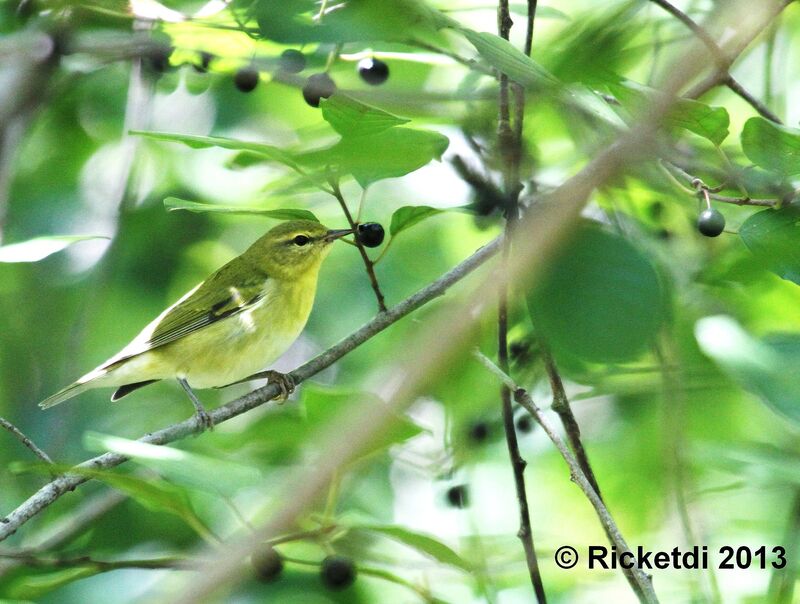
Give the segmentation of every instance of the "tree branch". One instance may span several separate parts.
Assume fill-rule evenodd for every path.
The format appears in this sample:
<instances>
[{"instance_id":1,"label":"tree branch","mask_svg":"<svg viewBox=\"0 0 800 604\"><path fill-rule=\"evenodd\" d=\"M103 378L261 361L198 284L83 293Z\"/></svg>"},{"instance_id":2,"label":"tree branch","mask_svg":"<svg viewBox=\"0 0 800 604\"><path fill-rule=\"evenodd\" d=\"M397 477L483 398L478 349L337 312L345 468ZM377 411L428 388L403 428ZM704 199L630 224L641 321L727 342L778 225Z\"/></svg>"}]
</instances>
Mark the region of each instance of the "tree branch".
<instances>
[{"instance_id":1,"label":"tree branch","mask_svg":"<svg viewBox=\"0 0 800 604\"><path fill-rule=\"evenodd\" d=\"M47 464L53 464L52 459L28 437L23 433L13 424L0 416L0 426L6 429L13 435L36 456Z\"/></svg>"},{"instance_id":2,"label":"tree branch","mask_svg":"<svg viewBox=\"0 0 800 604\"><path fill-rule=\"evenodd\" d=\"M509 372L508 345L508 312L509 284L507 276L512 231L518 216L519 195L522 189L520 178L521 140L525 98L523 88L517 84L512 85L516 102L515 121L512 131L509 98L510 83L506 74L500 74L499 104L497 136L499 152L503 167L506 223L501 268L504 274L498 288L498 362L505 371ZM515 428L510 390L502 385L500 394L505 438L513 473L516 494L519 510L519 529L517 535L522 543L531 582L539 604L546 604L546 596L534 544L524 474L527 463L521 456ZM510 16L508 0L499 0L497 15L499 36L508 41L513 22ZM528 29L532 37L532 17L529 4ZM526 52L530 51L530 39L526 43Z\"/></svg>"},{"instance_id":3,"label":"tree branch","mask_svg":"<svg viewBox=\"0 0 800 604\"><path fill-rule=\"evenodd\" d=\"M792 200L790 199L759 199L747 197L736 198L727 196L720 195L715 191L719 189L718 187L710 187L701 179L687 172L675 164L663 159L661 163L668 172L668 176L679 177L688 183L692 188L684 187L681 183L676 181L677 186L679 186L688 193L695 195L705 191L710 199L724 203L742 206L771 207L777 207Z\"/></svg>"},{"instance_id":4,"label":"tree branch","mask_svg":"<svg viewBox=\"0 0 800 604\"><path fill-rule=\"evenodd\" d=\"M611 542L617 549L618 553L631 552L616 523L597 492L594 488L578 462L553 427L535 404L526 390L519 388L511 378L482 353L476 352L477 359L506 386L514 392L514 400L529 412L543 429L569 467L571 479L580 487L595 510L599 519ZM639 589L640 600L649 603L658 603L650 578L638 568L631 570Z\"/></svg>"},{"instance_id":5,"label":"tree branch","mask_svg":"<svg viewBox=\"0 0 800 604\"><path fill-rule=\"evenodd\" d=\"M732 59L727 56L708 32L685 13L666 0L649 0L671 14L679 20L703 42L711 54L717 66L717 76L720 84L725 84L728 88L747 102L763 117L777 123L782 123L779 117L775 114L763 103L757 99L742 86L729 72Z\"/></svg>"},{"instance_id":6,"label":"tree branch","mask_svg":"<svg viewBox=\"0 0 800 604\"><path fill-rule=\"evenodd\" d=\"M443 276L378 316L353 333L308 362L293 371L290 375L298 384L318 373L403 317L445 293L448 288L469 274L499 251L502 239L498 238L484 246ZM30 519L48 507L66 493L89 481L88 477L75 474L67 474L58 477L48 483L4 518L0 518L0 542L14 533ZM213 422L217 425L272 400L281 393L277 384L272 383L253 391L210 412ZM166 444L204 430L200 420L194 417L140 437L139 442L160 445ZM128 461L127 457L113 453L106 453L79 464L78 468L94 470L108 469Z\"/></svg>"},{"instance_id":7,"label":"tree branch","mask_svg":"<svg viewBox=\"0 0 800 604\"><path fill-rule=\"evenodd\" d=\"M544 350L544 363L551 387L553 398L552 408L559 416L565 430L571 448L575 455L580 466L598 496L602 499L601 492L589 461L588 456L582 443L580 429L572 410L556 365L549 350Z\"/></svg>"}]
</instances>

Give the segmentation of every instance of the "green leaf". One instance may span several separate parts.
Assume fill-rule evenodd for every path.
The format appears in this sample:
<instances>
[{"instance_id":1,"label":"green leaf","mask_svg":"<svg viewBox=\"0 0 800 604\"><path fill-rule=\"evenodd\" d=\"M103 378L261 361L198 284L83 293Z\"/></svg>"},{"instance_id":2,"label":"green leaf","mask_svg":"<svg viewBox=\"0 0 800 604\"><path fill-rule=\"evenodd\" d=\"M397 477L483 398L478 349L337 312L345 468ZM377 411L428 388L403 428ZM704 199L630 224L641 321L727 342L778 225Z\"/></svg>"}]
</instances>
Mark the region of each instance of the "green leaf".
<instances>
[{"instance_id":1,"label":"green leaf","mask_svg":"<svg viewBox=\"0 0 800 604\"><path fill-rule=\"evenodd\" d=\"M307 210L287 208L269 210L261 208L233 205L206 204L168 196L164 201L164 205L169 211L184 210L199 213L213 213L236 214L258 215L279 220L294 220L299 219L320 222L315 214Z\"/></svg>"},{"instance_id":2,"label":"green leaf","mask_svg":"<svg viewBox=\"0 0 800 604\"><path fill-rule=\"evenodd\" d=\"M763 210L752 215L740 226L739 235L759 263L782 278L800 285L800 237L800 205L793 204L783 208Z\"/></svg>"},{"instance_id":3,"label":"green leaf","mask_svg":"<svg viewBox=\"0 0 800 604\"><path fill-rule=\"evenodd\" d=\"M774 123L761 117L752 117L745 123L741 137L742 148L745 154L753 163L762 168L787 176L800 174L800 129L792 128Z\"/></svg>"},{"instance_id":4,"label":"green leaf","mask_svg":"<svg viewBox=\"0 0 800 604\"><path fill-rule=\"evenodd\" d=\"M724 316L702 318L695 326L695 334L701 349L727 373L749 391L755 394L772 409L795 422L800 422L800 373L794 370L800 363L800 337L796 334L777 335L760 341L752 337L731 318Z\"/></svg>"},{"instance_id":5,"label":"green leaf","mask_svg":"<svg viewBox=\"0 0 800 604\"><path fill-rule=\"evenodd\" d=\"M635 247L625 239L593 225L583 225L550 263L538 286L528 293L528 305L533 323L557 353L594 362L612 362L630 360L636 357L653 342L665 316L664 292L658 275L649 260Z\"/></svg>"},{"instance_id":6,"label":"green leaf","mask_svg":"<svg viewBox=\"0 0 800 604\"><path fill-rule=\"evenodd\" d=\"M449 144L448 138L436 132L399 127L394 127L379 133L354 137L344 137L332 147L306 154L303 159L314 165L329 165L337 167L342 172L352 174L362 187L383 179L403 176L424 166L434 159L440 159Z\"/></svg>"},{"instance_id":7,"label":"green leaf","mask_svg":"<svg viewBox=\"0 0 800 604\"><path fill-rule=\"evenodd\" d=\"M379 133L396 126L407 123L411 120L398 117L376 108L367 105L340 93L336 93L328 99L323 99L320 104L323 117L333 128L336 132L343 136L360 136Z\"/></svg>"},{"instance_id":8,"label":"green leaf","mask_svg":"<svg viewBox=\"0 0 800 604\"><path fill-rule=\"evenodd\" d=\"M55 472L67 475L76 475L98 480L124 493L152 511L170 513L180 518L204 538L211 537L210 532L194 511L189 501L187 490L183 488L160 479L145 478L134 475L65 464L49 464L38 462L12 462L8 467L11 472L19 473L32 471L41 474L51 475Z\"/></svg>"},{"instance_id":9,"label":"green leaf","mask_svg":"<svg viewBox=\"0 0 800 604\"><path fill-rule=\"evenodd\" d=\"M118 437L89 432L84 437L85 446L92 451L111 451L133 459L145 466L151 468L169 480L212 493L230 495L242 488L253 486L260 483L262 477L260 471L253 467L195 454L167 446L158 446Z\"/></svg>"},{"instance_id":10,"label":"green leaf","mask_svg":"<svg viewBox=\"0 0 800 604\"><path fill-rule=\"evenodd\" d=\"M432 216L442 213L443 210L427 206L403 206L395 211L392 215L390 226L390 234L394 236L407 229Z\"/></svg>"},{"instance_id":11,"label":"green leaf","mask_svg":"<svg viewBox=\"0 0 800 604\"><path fill-rule=\"evenodd\" d=\"M77 581L94 575L100 572L98 568L90 566L61 569L43 573L30 574L13 579L3 592L10 597L14 598L14 602L22 601L31 602L40 599L48 593ZM12 601L1 599L2 604L11 604Z\"/></svg>"},{"instance_id":12,"label":"green leaf","mask_svg":"<svg viewBox=\"0 0 800 604\"><path fill-rule=\"evenodd\" d=\"M483 59L487 61L490 65L506 75L511 79L528 89L539 90L557 85L559 81L543 67L525 54L508 41L494 34L486 32L478 32L465 28L458 29L476 49Z\"/></svg>"},{"instance_id":13,"label":"green leaf","mask_svg":"<svg viewBox=\"0 0 800 604\"><path fill-rule=\"evenodd\" d=\"M0 262L7 263L37 262L68 247L73 244L82 241L98 239L109 239L109 237L94 235L57 235L34 238L26 241L0 246Z\"/></svg>"},{"instance_id":14,"label":"green leaf","mask_svg":"<svg viewBox=\"0 0 800 604\"><path fill-rule=\"evenodd\" d=\"M247 142L228 138L157 132L131 130L129 134L142 136L154 140L166 142L181 143L195 149L211 148L215 147L239 151L245 151L267 159L281 163L296 170L300 169L292 155L274 146L259 143Z\"/></svg>"},{"instance_id":15,"label":"green leaf","mask_svg":"<svg viewBox=\"0 0 800 604\"><path fill-rule=\"evenodd\" d=\"M686 129L708 140L718 147L729 134L730 117L726 109L721 107L713 107L697 101L688 99L679 99L667 116L666 123L670 126ZM629 81L624 81L617 84L609 84L609 89L619 101L630 108L637 108L651 103L655 97L664 96L660 91Z\"/></svg>"},{"instance_id":16,"label":"green leaf","mask_svg":"<svg viewBox=\"0 0 800 604\"><path fill-rule=\"evenodd\" d=\"M315 19L319 11L319 3L306 0L257 0L250 9L257 19L261 36L285 44L298 44L328 42L335 43L374 41L384 42L389 41L406 42L412 39L427 39L436 35L437 29L450 22L446 17L420 0L394 0L388 3L383 0L361 0L342 3L326 14L324 19Z\"/></svg>"},{"instance_id":17,"label":"green leaf","mask_svg":"<svg viewBox=\"0 0 800 604\"><path fill-rule=\"evenodd\" d=\"M371 524L358 524L351 526L352 529L372 532L384 535L402 543L440 562L463 570L469 573L475 570L472 566L447 545L428 535L409 530L400 526Z\"/></svg>"}]
</instances>

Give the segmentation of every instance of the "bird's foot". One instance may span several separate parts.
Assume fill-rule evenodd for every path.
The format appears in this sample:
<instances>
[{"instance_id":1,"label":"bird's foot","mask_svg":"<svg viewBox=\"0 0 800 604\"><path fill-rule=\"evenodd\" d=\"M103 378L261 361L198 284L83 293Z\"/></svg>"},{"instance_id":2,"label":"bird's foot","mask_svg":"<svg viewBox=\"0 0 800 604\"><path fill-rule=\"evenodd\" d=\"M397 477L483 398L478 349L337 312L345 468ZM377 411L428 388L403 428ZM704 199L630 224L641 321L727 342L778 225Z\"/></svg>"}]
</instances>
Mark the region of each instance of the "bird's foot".
<instances>
[{"instance_id":1,"label":"bird's foot","mask_svg":"<svg viewBox=\"0 0 800 604\"><path fill-rule=\"evenodd\" d=\"M202 431L213 430L214 426L214 422L210 414L206 410L188 383L185 378L178 378L178 381L187 394L195 409L195 415L202 430Z\"/></svg>"},{"instance_id":2,"label":"bird's foot","mask_svg":"<svg viewBox=\"0 0 800 604\"><path fill-rule=\"evenodd\" d=\"M268 384L274 383L280 388L280 393L276 398L279 404L287 400L289 396L293 393L296 387L296 383L291 374L286 374L271 370L263 373L266 378L267 376Z\"/></svg>"},{"instance_id":3,"label":"bird's foot","mask_svg":"<svg viewBox=\"0 0 800 604\"><path fill-rule=\"evenodd\" d=\"M195 417L197 417L199 423L203 431L207 431L213 430L215 424L210 414L201 406L198 408L196 407Z\"/></svg>"}]
</instances>

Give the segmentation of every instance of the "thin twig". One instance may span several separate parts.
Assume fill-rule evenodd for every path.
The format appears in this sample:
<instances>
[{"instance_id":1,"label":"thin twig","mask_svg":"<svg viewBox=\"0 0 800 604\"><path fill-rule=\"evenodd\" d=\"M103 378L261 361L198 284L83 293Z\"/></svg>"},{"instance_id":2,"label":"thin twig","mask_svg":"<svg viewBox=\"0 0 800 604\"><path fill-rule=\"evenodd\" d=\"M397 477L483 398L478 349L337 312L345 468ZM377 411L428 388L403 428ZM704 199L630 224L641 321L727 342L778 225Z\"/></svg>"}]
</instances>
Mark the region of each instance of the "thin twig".
<instances>
[{"instance_id":1,"label":"thin twig","mask_svg":"<svg viewBox=\"0 0 800 604\"><path fill-rule=\"evenodd\" d=\"M598 495L602 500L602 495L581 439L580 428L574 415L561 378L554 360L549 350L544 350L544 363L550 384L553 397L552 410L558 414L566 433L570 446L587 478Z\"/></svg>"},{"instance_id":2,"label":"thin twig","mask_svg":"<svg viewBox=\"0 0 800 604\"><path fill-rule=\"evenodd\" d=\"M52 459L28 437L13 424L0 416L0 426L6 429L13 435L26 447L35 455L40 459L49 464L53 464Z\"/></svg>"},{"instance_id":3,"label":"thin twig","mask_svg":"<svg viewBox=\"0 0 800 604\"><path fill-rule=\"evenodd\" d=\"M298 384L323 370L397 321L436 298L441 296L454 284L469 274L497 253L501 246L502 238L498 238L483 247L443 276L378 316L353 333L308 362L294 370L291 375ZM4 518L0 518L0 541L4 540L15 532L29 520L51 505L63 495L91 479L87 475L65 474L50 481ZM273 400L281 393L277 384L270 383L209 412L215 425L219 424ZM163 445L202 431L203 427L196 416L141 437L138 441L150 444ZM100 470L112 468L128 461L127 457L114 453L106 453L79 464L80 469Z\"/></svg>"},{"instance_id":4,"label":"thin twig","mask_svg":"<svg viewBox=\"0 0 800 604\"><path fill-rule=\"evenodd\" d=\"M185 558L173 557L150 559L118 560L119 561L98 560L87 556L71 557L67 558L38 556L27 553L5 552L0 550L0 558L12 559L22 565L45 568L78 568L82 567L94 569L100 572L105 572L122 569L160 569L189 570L200 565L198 561L193 562Z\"/></svg>"},{"instance_id":5,"label":"thin twig","mask_svg":"<svg viewBox=\"0 0 800 604\"><path fill-rule=\"evenodd\" d=\"M715 61L720 84L724 84L731 90L747 102L760 114L767 119L777 123L782 123L779 117L775 114L763 103L757 99L742 86L729 72L732 58L727 56L707 31L684 12L666 0L650 0L678 19L704 43Z\"/></svg>"},{"instance_id":6,"label":"thin twig","mask_svg":"<svg viewBox=\"0 0 800 604\"><path fill-rule=\"evenodd\" d=\"M371 286L376 297L378 306L380 312L384 312L388 309L385 304L385 299L378 283L374 268L374 263L369 257L365 249L358 236L354 236L355 243L358 248L369 278ZM350 212L337 181L331 178L330 183L332 190L332 194L337 200L341 207L350 227L356 232L357 224Z\"/></svg>"},{"instance_id":7,"label":"thin twig","mask_svg":"<svg viewBox=\"0 0 800 604\"><path fill-rule=\"evenodd\" d=\"M476 350L475 354L478 360L507 387L513 391L515 401L527 410L540 425L566 462L570 470L571 479L580 487L596 511L597 515L611 542L617 549L618 553L631 552L616 523L600 497L591 484L574 455L570 452L567 446L535 404L526 390L519 388L515 382L486 356ZM657 603L658 599L653 589L650 578L637 567L632 573L638 585L641 601L649 603Z\"/></svg>"},{"instance_id":8,"label":"thin twig","mask_svg":"<svg viewBox=\"0 0 800 604\"><path fill-rule=\"evenodd\" d=\"M516 84L512 85L516 103L515 122L512 130L509 99L510 83L506 75L501 73L499 81L498 147L504 167L504 191L506 198L506 213L505 242L503 247L501 269L504 274L498 289L498 363L505 371L509 372L508 345L508 310L509 288L507 273L513 227L518 215L518 202L521 189L520 178L521 141L525 97L523 88ZM515 428L510 390L502 385L501 390L502 416L507 447L512 467L519 510L519 529L517 534L522 544L531 582L539 604L546 604L546 596L534 544L524 474L527 463L521 456ZM498 34L508 41L512 22L509 12L508 0L498 0ZM532 33L532 17L529 13L528 30ZM529 43L525 44L529 53Z\"/></svg>"},{"instance_id":9,"label":"thin twig","mask_svg":"<svg viewBox=\"0 0 800 604\"><path fill-rule=\"evenodd\" d=\"M789 199L759 199L747 197L742 197L738 198L720 195L716 192L720 187L711 187L698 177L694 176L675 164L664 159L660 163L665 169L665 173L670 176L675 176L681 178L689 184L692 188L684 187L680 182L675 181L682 189L693 195L700 193L708 196L708 198L719 202L742 206L771 207L779 206L791 200Z\"/></svg>"}]
</instances>

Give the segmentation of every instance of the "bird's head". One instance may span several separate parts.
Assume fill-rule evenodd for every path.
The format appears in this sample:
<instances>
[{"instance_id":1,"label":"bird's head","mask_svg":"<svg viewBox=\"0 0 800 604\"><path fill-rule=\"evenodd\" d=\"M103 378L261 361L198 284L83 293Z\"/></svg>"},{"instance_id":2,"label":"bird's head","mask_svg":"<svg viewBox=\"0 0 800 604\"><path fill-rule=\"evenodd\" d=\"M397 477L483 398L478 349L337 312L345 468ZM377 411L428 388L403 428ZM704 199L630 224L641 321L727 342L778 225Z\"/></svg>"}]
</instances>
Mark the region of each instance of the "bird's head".
<instances>
[{"instance_id":1,"label":"bird's head","mask_svg":"<svg viewBox=\"0 0 800 604\"><path fill-rule=\"evenodd\" d=\"M269 231L253 244L247 254L270 275L281 278L296 278L317 270L330 250L330 246L336 239L353 232L352 229L332 230L317 222L309 220L292 220L280 224Z\"/></svg>"}]
</instances>

